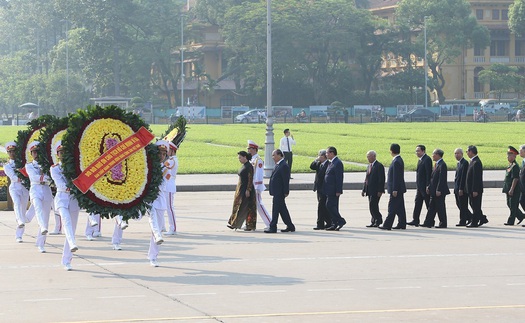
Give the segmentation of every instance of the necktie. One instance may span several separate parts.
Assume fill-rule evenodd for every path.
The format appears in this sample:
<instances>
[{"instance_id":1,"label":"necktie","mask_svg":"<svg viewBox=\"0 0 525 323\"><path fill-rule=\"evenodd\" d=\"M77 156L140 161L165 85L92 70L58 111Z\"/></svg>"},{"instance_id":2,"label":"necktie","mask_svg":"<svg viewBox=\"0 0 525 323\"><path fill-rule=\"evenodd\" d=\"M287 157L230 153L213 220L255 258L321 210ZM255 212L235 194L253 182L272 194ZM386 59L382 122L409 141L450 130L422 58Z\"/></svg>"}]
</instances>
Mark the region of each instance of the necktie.
<instances>
[{"instance_id":1,"label":"necktie","mask_svg":"<svg viewBox=\"0 0 525 323\"><path fill-rule=\"evenodd\" d=\"M289 139L287 136L286 140L287 139L288 152L291 152Z\"/></svg>"}]
</instances>

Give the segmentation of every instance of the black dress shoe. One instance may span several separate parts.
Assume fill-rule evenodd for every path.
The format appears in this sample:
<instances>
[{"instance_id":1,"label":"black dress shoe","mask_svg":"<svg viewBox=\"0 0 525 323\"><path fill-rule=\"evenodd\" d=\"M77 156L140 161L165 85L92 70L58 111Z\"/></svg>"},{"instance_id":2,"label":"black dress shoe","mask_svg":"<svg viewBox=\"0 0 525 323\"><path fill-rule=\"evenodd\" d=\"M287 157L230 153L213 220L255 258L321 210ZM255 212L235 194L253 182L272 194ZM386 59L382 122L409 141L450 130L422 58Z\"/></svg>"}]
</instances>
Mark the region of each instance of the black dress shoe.
<instances>
[{"instance_id":1,"label":"black dress shoe","mask_svg":"<svg viewBox=\"0 0 525 323\"><path fill-rule=\"evenodd\" d=\"M509 226L513 226L514 224L513 223L509 223L505 222L504 225Z\"/></svg>"},{"instance_id":2,"label":"black dress shoe","mask_svg":"<svg viewBox=\"0 0 525 323\"><path fill-rule=\"evenodd\" d=\"M517 222L517 225L521 224L524 219L523 218L521 219Z\"/></svg>"},{"instance_id":3,"label":"black dress shoe","mask_svg":"<svg viewBox=\"0 0 525 323\"><path fill-rule=\"evenodd\" d=\"M366 226L367 228L371 228L379 226L374 223L371 224Z\"/></svg>"},{"instance_id":4,"label":"black dress shoe","mask_svg":"<svg viewBox=\"0 0 525 323\"><path fill-rule=\"evenodd\" d=\"M264 230L265 233L277 233L277 230L273 230L269 229L270 230Z\"/></svg>"},{"instance_id":5,"label":"black dress shoe","mask_svg":"<svg viewBox=\"0 0 525 323\"><path fill-rule=\"evenodd\" d=\"M485 219L480 220L480 224L479 222L478 226L481 226L489 222L488 219L485 218Z\"/></svg>"},{"instance_id":6,"label":"black dress shoe","mask_svg":"<svg viewBox=\"0 0 525 323\"><path fill-rule=\"evenodd\" d=\"M468 224L464 223L459 223L455 225L458 227L465 226Z\"/></svg>"},{"instance_id":7,"label":"black dress shoe","mask_svg":"<svg viewBox=\"0 0 525 323\"><path fill-rule=\"evenodd\" d=\"M244 231L255 231L255 229L247 228L245 228Z\"/></svg>"},{"instance_id":8,"label":"black dress shoe","mask_svg":"<svg viewBox=\"0 0 525 323\"><path fill-rule=\"evenodd\" d=\"M287 227L286 229L282 229L279 231L284 232L295 232L295 228L289 228Z\"/></svg>"},{"instance_id":9,"label":"black dress shoe","mask_svg":"<svg viewBox=\"0 0 525 323\"><path fill-rule=\"evenodd\" d=\"M397 226L395 227L391 228L393 229L398 230L405 230L406 228L407 227Z\"/></svg>"},{"instance_id":10,"label":"black dress shoe","mask_svg":"<svg viewBox=\"0 0 525 323\"><path fill-rule=\"evenodd\" d=\"M322 230L325 228L315 227L314 226L313 230Z\"/></svg>"},{"instance_id":11,"label":"black dress shoe","mask_svg":"<svg viewBox=\"0 0 525 323\"><path fill-rule=\"evenodd\" d=\"M234 229L236 229L231 225L227 224L227 227L233 230Z\"/></svg>"},{"instance_id":12,"label":"black dress shoe","mask_svg":"<svg viewBox=\"0 0 525 323\"><path fill-rule=\"evenodd\" d=\"M325 230L330 231L335 231L337 227L337 226L332 225L332 226L326 228Z\"/></svg>"},{"instance_id":13,"label":"black dress shoe","mask_svg":"<svg viewBox=\"0 0 525 323\"><path fill-rule=\"evenodd\" d=\"M428 228L433 228L434 227L433 223L432 225L423 223L423 224L419 226L423 227Z\"/></svg>"},{"instance_id":14,"label":"black dress shoe","mask_svg":"<svg viewBox=\"0 0 525 323\"><path fill-rule=\"evenodd\" d=\"M447 228L447 226L445 225L437 225L439 226L435 226L435 228Z\"/></svg>"},{"instance_id":15,"label":"black dress shoe","mask_svg":"<svg viewBox=\"0 0 525 323\"><path fill-rule=\"evenodd\" d=\"M391 230L391 228L389 228L382 226L377 227L382 230Z\"/></svg>"},{"instance_id":16,"label":"black dress shoe","mask_svg":"<svg viewBox=\"0 0 525 323\"><path fill-rule=\"evenodd\" d=\"M418 222L412 221L410 222L408 222L407 225L416 226L417 228L420 224Z\"/></svg>"},{"instance_id":17,"label":"black dress shoe","mask_svg":"<svg viewBox=\"0 0 525 323\"><path fill-rule=\"evenodd\" d=\"M478 227L478 225L473 223L470 224L465 227L469 228L473 228Z\"/></svg>"},{"instance_id":18,"label":"black dress shoe","mask_svg":"<svg viewBox=\"0 0 525 323\"><path fill-rule=\"evenodd\" d=\"M335 230L338 231L346 224L346 222L344 219L343 222L338 225Z\"/></svg>"}]
</instances>

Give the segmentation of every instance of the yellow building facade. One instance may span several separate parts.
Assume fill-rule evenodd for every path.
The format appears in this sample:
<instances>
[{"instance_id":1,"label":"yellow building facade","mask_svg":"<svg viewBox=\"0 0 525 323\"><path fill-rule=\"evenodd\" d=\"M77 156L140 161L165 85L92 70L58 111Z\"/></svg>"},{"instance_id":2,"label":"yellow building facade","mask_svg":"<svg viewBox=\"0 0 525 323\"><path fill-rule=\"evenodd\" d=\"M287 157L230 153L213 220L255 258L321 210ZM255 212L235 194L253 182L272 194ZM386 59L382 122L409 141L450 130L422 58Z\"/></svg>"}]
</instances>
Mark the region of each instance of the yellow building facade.
<instances>
[{"instance_id":1,"label":"yellow building facade","mask_svg":"<svg viewBox=\"0 0 525 323\"><path fill-rule=\"evenodd\" d=\"M490 93L490 85L479 83L478 78L478 73L496 63L500 63L519 67L521 71L525 70L525 38L515 36L508 27L508 18L509 6L514 2L507 0L479 0L477 1L470 1L472 13L480 24L485 26L490 30L491 42L490 47L464 49L463 54L458 57L454 63L442 65L445 84L443 91L447 100L462 99L468 100L493 98L494 94ZM400 0L371 0L370 9L374 14L395 23L395 11ZM385 74L387 74L396 68L403 68L403 64L392 57L386 57L382 67ZM504 93L502 98L511 99L522 99L524 94L517 92L513 93ZM418 62L417 66L424 67L424 61ZM433 93L432 101L437 99Z\"/></svg>"}]
</instances>

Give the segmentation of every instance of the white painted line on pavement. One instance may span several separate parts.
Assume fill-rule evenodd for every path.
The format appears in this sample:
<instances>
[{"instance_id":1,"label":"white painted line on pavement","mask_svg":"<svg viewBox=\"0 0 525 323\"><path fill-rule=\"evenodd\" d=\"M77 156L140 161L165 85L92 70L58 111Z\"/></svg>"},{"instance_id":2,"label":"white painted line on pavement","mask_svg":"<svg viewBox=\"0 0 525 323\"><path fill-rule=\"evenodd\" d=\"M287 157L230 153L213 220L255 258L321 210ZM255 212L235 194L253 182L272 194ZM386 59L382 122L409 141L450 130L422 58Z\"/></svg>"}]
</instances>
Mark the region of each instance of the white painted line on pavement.
<instances>
[{"instance_id":1,"label":"white painted line on pavement","mask_svg":"<svg viewBox=\"0 0 525 323\"><path fill-rule=\"evenodd\" d=\"M505 285L510 286L521 286L525 285L525 283L508 283Z\"/></svg>"},{"instance_id":2,"label":"white painted line on pavement","mask_svg":"<svg viewBox=\"0 0 525 323\"><path fill-rule=\"evenodd\" d=\"M238 293L243 294L260 293L279 293L286 292L286 290L272 290L268 291L241 291Z\"/></svg>"},{"instance_id":3,"label":"white painted line on pavement","mask_svg":"<svg viewBox=\"0 0 525 323\"><path fill-rule=\"evenodd\" d=\"M322 288L318 289L308 289L305 291L312 292L342 292L351 290L355 290L355 288Z\"/></svg>"},{"instance_id":4,"label":"white painted line on pavement","mask_svg":"<svg viewBox=\"0 0 525 323\"><path fill-rule=\"evenodd\" d=\"M101 299L109 299L126 298L140 298L147 297L144 295L121 295L119 296L101 296L96 298Z\"/></svg>"},{"instance_id":5,"label":"white painted line on pavement","mask_svg":"<svg viewBox=\"0 0 525 323\"><path fill-rule=\"evenodd\" d=\"M167 295L171 297L180 296L193 296L210 295L217 295L217 293L215 293L211 292L213 293L189 293L173 294L169 294Z\"/></svg>"},{"instance_id":6,"label":"white painted line on pavement","mask_svg":"<svg viewBox=\"0 0 525 323\"><path fill-rule=\"evenodd\" d=\"M422 287L418 286L400 286L398 287L378 287L374 289L378 290L382 290L399 289L419 289Z\"/></svg>"},{"instance_id":7,"label":"white painted line on pavement","mask_svg":"<svg viewBox=\"0 0 525 323\"><path fill-rule=\"evenodd\" d=\"M28 299L23 301L28 302L39 302L54 301L58 301L73 300L73 298L51 298L49 299Z\"/></svg>"},{"instance_id":8,"label":"white painted line on pavement","mask_svg":"<svg viewBox=\"0 0 525 323\"><path fill-rule=\"evenodd\" d=\"M485 287L488 285L484 284L473 284L471 285L444 285L440 287L445 288L457 288L474 287Z\"/></svg>"}]
</instances>

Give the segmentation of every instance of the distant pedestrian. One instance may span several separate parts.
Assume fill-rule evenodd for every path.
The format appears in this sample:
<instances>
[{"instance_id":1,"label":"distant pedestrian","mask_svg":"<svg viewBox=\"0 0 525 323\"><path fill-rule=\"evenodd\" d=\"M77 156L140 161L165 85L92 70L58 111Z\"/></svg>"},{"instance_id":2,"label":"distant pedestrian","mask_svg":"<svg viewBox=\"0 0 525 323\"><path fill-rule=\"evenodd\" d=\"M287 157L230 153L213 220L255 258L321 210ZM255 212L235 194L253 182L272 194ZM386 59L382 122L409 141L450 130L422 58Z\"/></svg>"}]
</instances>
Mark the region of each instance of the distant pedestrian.
<instances>
[{"instance_id":1,"label":"distant pedestrian","mask_svg":"<svg viewBox=\"0 0 525 323\"><path fill-rule=\"evenodd\" d=\"M503 224L508 225L514 225L517 218L518 220L518 225L522 222L525 216L519 209L519 203L521 191L519 182L520 178L520 169L516 161L516 156L518 155L518 151L512 146L508 146L507 159L509 163L507 167L503 187L502 192L506 194L507 205L510 211L509 219Z\"/></svg>"},{"instance_id":2,"label":"distant pedestrian","mask_svg":"<svg viewBox=\"0 0 525 323\"><path fill-rule=\"evenodd\" d=\"M427 188L427 193L430 197L430 202L426 218L423 224L424 227L433 227L435 223L435 217L437 212L439 223L435 228L447 228L447 218L445 200L447 195L451 193L448 187L447 176L447 165L443 159L444 151L440 149L435 149L432 154L432 158L435 163L434 169L432 172L429 186Z\"/></svg>"},{"instance_id":3,"label":"distant pedestrian","mask_svg":"<svg viewBox=\"0 0 525 323\"><path fill-rule=\"evenodd\" d=\"M296 141L294 139L293 135L291 134L289 129L288 128L284 130L284 137L281 138L280 143L280 151L282 151L284 155L284 159L288 165L290 169L290 178L292 178L291 175L292 168L293 158L292 146L296 145Z\"/></svg>"},{"instance_id":4,"label":"distant pedestrian","mask_svg":"<svg viewBox=\"0 0 525 323\"><path fill-rule=\"evenodd\" d=\"M385 170L383 165L377 159L377 155L375 151L371 150L367 152L367 159L369 163L366 174L363 188L361 194L363 196L367 196L369 203L369 209L371 216L371 223L366 227L379 227L383 222L382 214L379 210L379 204L381 197L385 191Z\"/></svg>"},{"instance_id":5,"label":"distant pedestrian","mask_svg":"<svg viewBox=\"0 0 525 323\"><path fill-rule=\"evenodd\" d=\"M326 172L323 187L326 197L326 206L331 216L332 224L333 225L325 230L332 231L339 231L347 222L341 215L339 211L339 200L343 192L344 167L341 161L337 156L337 150L334 146L329 146L326 151L329 162Z\"/></svg>"},{"instance_id":6,"label":"distant pedestrian","mask_svg":"<svg viewBox=\"0 0 525 323\"><path fill-rule=\"evenodd\" d=\"M288 165L284 160L284 156L282 150L277 149L272 152L272 158L275 163L275 167L271 175L269 186L269 194L273 197L272 214L272 218L269 229L265 230L265 233L277 233L277 223L280 215L283 221L287 225L286 229L282 229L281 232L295 232L295 228L286 205L285 198L289 195L289 191L290 169Z\"/></svg>"},{"instance_id":7,"label":"distant pedestrian","mask_svg":"<svg viewBox=\"0 0 525 323\"><path fill-rule=\"evenodd\" d=\"M468 195L465 190L467 170L469 165L468 161L463 157L463 152L462 148L456 148L454 152L456 160L458 161L455 174L454 185L454 191L456 203L460 213L459 216L460 219L458 224L455 226L465 226L469 224L472 220L472 214L469 209L468 204Z\"/></svg>"},{"instance_id":8,"label":"distant pedestrian","mask_svg":"<svg viewBox=\"0 0 525 323\"><path fill-rule=\"evenodd\" d=\"M327 168L329 163L326 154L326 150L323 149L318 152L318 156L311 164L309 168L316 171L313 190L317 193L317 199L318 203L317 212L317 222L316 227L312 228L315 230L323 230L332 226L332 221L329 213L326 207L326 196L324 192L324 180Z\"/></svg>"},{"instance_id":9,"label":"distant pedestrian","mask_svg":"<svg viewBox=\"0 0 525 323\"><path fill-rule=\"evenodd\" d=\"M404 194L406 191L406 186L404 178L404 162L400 155L400 145L394 142L390 147L390 152L393 158L393 159L388 171L387 182L387 191L390 195L388 206L388 214L382 226L378 227L383 230L400 229L406 229L406 212L404 198ZM398 218L398 222L397 226L393 227L393 223L397 214Z\"/></svg>"}]
</instances>

